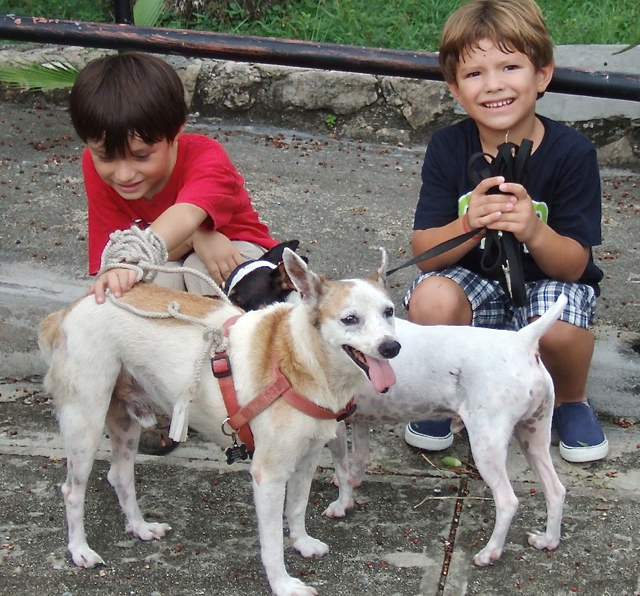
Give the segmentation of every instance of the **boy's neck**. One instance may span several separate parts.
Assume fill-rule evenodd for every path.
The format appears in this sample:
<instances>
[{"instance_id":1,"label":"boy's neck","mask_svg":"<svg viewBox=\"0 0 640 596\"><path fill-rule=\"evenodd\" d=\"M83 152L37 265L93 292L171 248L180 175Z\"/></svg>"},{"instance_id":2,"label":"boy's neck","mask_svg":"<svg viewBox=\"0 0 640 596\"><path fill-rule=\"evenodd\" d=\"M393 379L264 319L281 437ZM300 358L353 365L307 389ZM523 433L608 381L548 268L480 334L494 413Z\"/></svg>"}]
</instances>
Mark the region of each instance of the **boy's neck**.
<instances>
[{"instance_id":1,"label":"boy's neck","mask_svg":"<svg viewBox=\"0 0 640 596\"><path fill-rule=\"evenodd\" d=\"M520 145L525 138L533 142L533 152L537 149L543 139L545 131L542 121L534 115L530 125L521 127L517 130L501 131L490 130L478 127L479 136L483 152L493 156L497 155L497 148L504 143L508 142Z\"/></svg>"}]
</instances>

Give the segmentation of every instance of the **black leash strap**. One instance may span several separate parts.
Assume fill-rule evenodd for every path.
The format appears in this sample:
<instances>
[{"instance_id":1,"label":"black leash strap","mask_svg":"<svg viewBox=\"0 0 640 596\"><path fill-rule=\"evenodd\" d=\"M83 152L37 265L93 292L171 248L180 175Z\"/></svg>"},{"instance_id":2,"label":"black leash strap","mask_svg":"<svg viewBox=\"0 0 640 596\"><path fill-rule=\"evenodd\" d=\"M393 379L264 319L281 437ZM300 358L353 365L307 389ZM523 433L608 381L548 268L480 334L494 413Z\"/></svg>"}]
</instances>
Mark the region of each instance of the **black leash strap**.
<instances>
[{"instance_id":1,"label":"black leash strap","mask_svg":"<svg viewBox=\"0 0 640 596\"><path fill-rule=\"evenodd\" d=\"M386 274L388 276L404 268L438 256L456 247L470 239L479 233L483 228L478 228L459 236L450 239L443 242L413 258L403 263L399 266L388 271Z\"/></svg>"},{"instance_id":2,"label":"black leash strap","mask_svg":"<svg viewBox=\"0 0 640 596\"><path fill-rule=\"evenodd\" d=\"M523 306L527 303L521 257L522 247L512 233L486 229L485 244L481 264L483 270L497 278L503 289L517 306ZM475 185L486 178L501 175L507 182L522 183L525 175L533 145L531 141L524 139L520 147L512 143L504 143L498 147L498 155L494 157L481 152L471 156L468 166L469 177ZM479 228L445 241L392 269L387 272L387 276L407 267L438 256L458 246L477 235L484 228ZM484 168L478 171L472 167L479 158L485 159L486 156L490 159ZM497 187L493 187L487 194L502 194Z\"/></svg>"},{"instance_id":3,"label":"black leash strap","mask_svg":"<svg viewBox=\"0 0 640 596\"><path fill-rule=\"evenodd\" d=\"M526 302L526 295L524 277L522 265L522 246L511 232L487 230L481 266L484 271L499 281L504 291L509 295L516 306L524 306ZM485 178L502 175L506 181L519 184L523 183L533 146L532 141L524 139L519 147L513 143L504 143L498 147L498 153L494 158L483 153L477 153L471 156L468 166L468 172L470 180L476 185ZM486 157L491 159L480 171L473 167L477 160ZM494 186L487 194L502 194L498 188Z\"/></svg>"}]
</instances>

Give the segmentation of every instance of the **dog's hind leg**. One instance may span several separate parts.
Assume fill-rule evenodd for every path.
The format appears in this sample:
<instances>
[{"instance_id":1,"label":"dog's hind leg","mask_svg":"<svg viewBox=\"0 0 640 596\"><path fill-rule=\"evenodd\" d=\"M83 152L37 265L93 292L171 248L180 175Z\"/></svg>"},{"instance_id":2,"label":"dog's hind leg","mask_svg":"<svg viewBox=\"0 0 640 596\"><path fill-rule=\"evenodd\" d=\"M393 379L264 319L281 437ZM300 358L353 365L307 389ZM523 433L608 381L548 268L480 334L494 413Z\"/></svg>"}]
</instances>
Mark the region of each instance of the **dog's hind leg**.
<instances>
[{"instance_id":1,"label":"dog's hind leg","mask_svg":"<svg viewBox=\"0 0 640 596\"><path fill-rule=\"evenodd\" d=\"M547 508L546 532L536 531L528 532L528 540L529 544L540 550L545 549L553 550L559 545L561 533L561 525L563 505L566 491L559 479L553 465L549 450L551 430L551 412L547 413L540 409L531 419L523 421L516 426L515 434L529 464L533 470L541 485L545 496Z\"/></svg>"},{"instance_id":2,"label":"dog's hind leg","mask_svg":"<svg viewBox=\"0 0 640 596\"><path fill-rule=\"evenodd\" d=\"M299 462L295 470L289 479L287 484L286 517L288 522L291 544L304 558L324 556L330 550L326 544L308 535L305 523L306 512L312 480L315 473L318 457L323 447L322 441L317 441Z\"/></svg>"},{"instance_id":3,"label":"dog's hind leg","mask_svg":"<svg viewBox=\"0 0 640 596\"><path fill-rule=\"evenodd\" d=\"M491 564L501 556L508 529L518 507L518 500L510 483L506 470L506 464L507 450L510 437L493 432L489 433L489 427L483 430L475 426L473 416L471 420L464 420L467 429L475 463L483 479L492 491L496 512L496 520L492 534L486 546L474 558L474 563L479 566L485 566ZM500 421L496 421L494 428L509 428L508 424L501 425Z\"/></svg>"},{"instance_id":4,"label":"dog's hind leg","mask_svg":"<svg viewBox=\"0 0 640 596\"><path fill-rule=\"evenodd\" d=\"M347 511L354 506L353 493L353 487L351 481L351 475L349 463L346 424L342 422L337 426L336 437L330 441L327 445L331 452L334 468L334 474L332 480L339 490L338 498L327 507L323 514L324 516L334 518L345 517Z\"/></svg>"},{"instance_id":5,"label":"dog's hind leg","mask_svg":"<svg viewBox=\"0 0 640 596\"><path fill-rule=\"evenodd\" d=\"M84 525L84 514L86 490L96 452L103 432L105 412L100 412L100 405L96 403L89 410L78 401L73 401L58 407L58 415L60 430L64 441L67 458L67 477L61 489L64 498L68 528L68 549L75 564L80 567L91 568L97 565L105 565L99 554L92 550L87 543ZM84 414L90 410L90 417Z\"/></svg>"},{"instance_id":6,"label":"dog's hind leg","mask_svg":"<svg viewBox=\"0 0 640 596\"><path fill-rule=\"evenodd\" d=\"M125 531L131 533L142 540L160 539L172 528L167 524L146 522L141 513L137 502L134 479L134 465L141 428L139 422L130 416L124 403L119 398L113 398L107 414L106 421L111 441L112 453L111 466L107 476L109 482L116 492L121 508L125 515L127 521Z\"/></svg>"}]
</instances>

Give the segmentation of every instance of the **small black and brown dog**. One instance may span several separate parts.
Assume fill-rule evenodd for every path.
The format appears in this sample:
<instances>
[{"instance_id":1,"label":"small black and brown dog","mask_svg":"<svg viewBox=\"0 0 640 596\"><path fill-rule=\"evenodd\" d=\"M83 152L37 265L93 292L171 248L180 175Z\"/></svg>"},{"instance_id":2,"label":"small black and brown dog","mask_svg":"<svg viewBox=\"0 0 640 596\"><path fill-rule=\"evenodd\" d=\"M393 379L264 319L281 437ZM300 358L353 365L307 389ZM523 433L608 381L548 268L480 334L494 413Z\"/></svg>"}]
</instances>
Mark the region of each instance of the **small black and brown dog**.
<instances>
[{"instance_id":1,"label":"small black and brown dog","mask_svg":"<svg viewBox=\"0 0 640 596\"><path fill-rule=\"evenodd\" d=\"M283 252L286 247L295 252L299 245L299 240L291 240L280 244L265 253L260 259L247 261L234 269L225 282L223 289L233 303L246 311L255 310L273 303L286 301L289 295L294 291L294 287L285 270L282 259ZM304 261L309 262L306 258L302 257Z\"/></svg>"}]
</instances>

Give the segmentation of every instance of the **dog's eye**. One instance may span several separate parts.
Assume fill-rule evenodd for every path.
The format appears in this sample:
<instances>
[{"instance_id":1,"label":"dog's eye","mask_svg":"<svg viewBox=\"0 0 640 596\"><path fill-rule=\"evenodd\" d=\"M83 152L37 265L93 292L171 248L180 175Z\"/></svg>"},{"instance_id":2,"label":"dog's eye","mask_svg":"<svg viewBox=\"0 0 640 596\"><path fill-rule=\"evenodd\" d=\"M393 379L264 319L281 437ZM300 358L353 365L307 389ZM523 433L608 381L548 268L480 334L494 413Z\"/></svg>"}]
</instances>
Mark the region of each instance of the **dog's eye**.
<instances>
[{"instance_id":1,"label":"dog's eye","mask_svg":"<svg viewBox=\"0 0 640 596\"><path fill-rule=\"evenodd\" d=\"M349 315L347 316L342 318L341 321L344 325L349 326L351 326L356 325L359 321L358 317L355 315Z\"/></svg>"},{"instance_id":2,"label":"dog's eye","mask_svg":"<svg viewBox=\"0 0 640 596\"><path fill-rule=\"evenodd\" d=\"M394 316L394 309L393 307L389 307L384 310L384 317L386 318L390 318Z\"/></svg>"}]
</instances>

